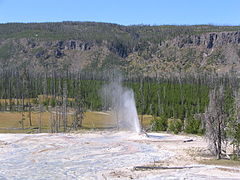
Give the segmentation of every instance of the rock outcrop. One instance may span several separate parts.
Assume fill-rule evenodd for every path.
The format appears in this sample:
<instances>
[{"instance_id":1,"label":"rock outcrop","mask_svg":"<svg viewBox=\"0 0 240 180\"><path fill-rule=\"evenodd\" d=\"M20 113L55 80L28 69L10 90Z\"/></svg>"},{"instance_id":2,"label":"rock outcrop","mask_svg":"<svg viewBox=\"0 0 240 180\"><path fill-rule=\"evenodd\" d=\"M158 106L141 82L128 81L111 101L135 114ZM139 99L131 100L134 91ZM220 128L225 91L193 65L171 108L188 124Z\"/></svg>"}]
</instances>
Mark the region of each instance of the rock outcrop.
<instances>
[{"instance_id":1,"label":"rock outcrop","mask_svg":"<svg viewBox=\"0 0 240 180\"><path fill-rule=\"evenodd\" d=\"M15 34L10 35L14 32L14 28L3 33L0 28L0 66L2 69L15 67L26 68L33 68L37 71L41 71L46 68L50 69L60 69L68 66L71 70L88 69L100 70L105 69L110 69L117 66L126 71L152 75L162 72L183 71L212 71L219 72L240 71L240 32L237 27L217 27L205 26L201 27L197 26L182 27L174 26L153 27L149 26L131 26L127 27L109 24L87 23L59 23L55 28L55 24L28 24L21 24L23 32L31 27L33 32L37 26L36 33L31 33L26 37L15 36ZM39 31L39 25L44 32L41 37L38 35ZM68 31L72 33L66 38L64 33ZM64 30L61 38L61 29L57 28L59 26ZM19 25L9 25L0 25L6 27ZM5 35L10 33L9 37ZM75 30L76 26L79 29Z\"/></svg>"},{"instance_id":2,"label":"rock outcrop","mask_svg":"<svg viewBox=\"0 0 240 180\"><path fill-rule=\"evenodd\" d=\"M180 48L182 48L188 46L204 46L209 49L216 47L222 46L230 44L240 44L240 31L236 31L238 32L216 32L203 34L199 35L195 35L181 36L176 38L172 41L173 43L173 45L177 46Z\"/></svg>"}]
</instances>

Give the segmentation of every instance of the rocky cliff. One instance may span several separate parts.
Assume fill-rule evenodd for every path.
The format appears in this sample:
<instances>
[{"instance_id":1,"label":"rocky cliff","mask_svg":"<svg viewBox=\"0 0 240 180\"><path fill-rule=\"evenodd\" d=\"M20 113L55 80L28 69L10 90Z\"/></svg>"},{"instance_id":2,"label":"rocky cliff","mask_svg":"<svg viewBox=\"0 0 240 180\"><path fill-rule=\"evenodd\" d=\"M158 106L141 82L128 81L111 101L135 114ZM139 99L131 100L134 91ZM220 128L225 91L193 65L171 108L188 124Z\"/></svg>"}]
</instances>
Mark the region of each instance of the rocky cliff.
<instances>
[{"instance_id":1,"label":"rocky cliff","mask_svg":"<svg viewBox=\"0 0 240 180\"><path fill-rule=\"evenodd\" d=\"M0 25L0 63L1 69L16 68L24 69L25 68L36 71L42 71L54 69L59 70L67 68L73 71L88 69L102 70L115 67L119 67L123 70L152 75L162 72L197 71L215 71L221 73L240 70L240 27L200 26L121 26L117 25L92 23L88 24L80 23L60 23L56 24L26 24L4 24ZM11 29L12 26L19 29L19 31Z\"/></svg>"}]
</instances>

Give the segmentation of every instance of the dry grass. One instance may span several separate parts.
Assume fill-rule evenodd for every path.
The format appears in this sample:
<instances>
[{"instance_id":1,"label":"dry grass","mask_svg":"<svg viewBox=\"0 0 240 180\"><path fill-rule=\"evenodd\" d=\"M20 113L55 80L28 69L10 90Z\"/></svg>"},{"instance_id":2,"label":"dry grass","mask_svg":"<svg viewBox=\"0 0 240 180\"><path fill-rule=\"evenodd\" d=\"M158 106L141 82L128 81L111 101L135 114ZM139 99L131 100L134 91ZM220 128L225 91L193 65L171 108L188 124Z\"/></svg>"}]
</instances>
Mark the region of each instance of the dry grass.
<instances>
[{"instance_id":1,"label":"dry grass","mask_svg":"<svg viewBox=\"0 0 240 180\"><path fill-rule=\"evenodd\" d=\"M151 115L143 115L143 117L139 115L139 120L140 120L143 127L145 128L149 128L150 125L152 120L153 120L153 116Z\"/></svg>"},{"instance_id":2,"label":"dry grass","mask_svg":"<svg viewBox=\"0 0 240 180\"><path fill-rule=\"evenodd\" d=\"M10 105L10 103L19 104L21 105L23 103L22 100L23 99L0 99L0 103ZM24 102L25 105L29 103L33 103L36 99L37 98L26 98L25 97Z\"/></svg>"},{"instance_id":3,"label":"dry grass","mask_svg":"<svg viewBox=\"0 0 240 180\"><path fill-rule=\"evenodd\" d=\"M24 103L25 105L36 102L36 101L40 101L38 102L42 103L47 100L49 100L49 101L54 98L55 99L59 101L61 101L62 97L58 96L55 97L48 95L49 96L45 95L38 95L38 97L36 98L26 98L24 99ZM11 103L18 104L22 105L23 104L23 100L21 99L0 99L0 103L3 104L11 105L9 104ZM71 101L75 101L75 99L73 98L68 98L68 101L73 102Z\"/></svg>"},{"instance_id":4,"label":"dry grass","mask_svg":"<svg viewBox=\"0 0 240 180\"><path fill-rule=\"evenodd\" d=\"M107 113L99 112L86 112L85 115L85 117L83 121L83 127L88 128L109 128L114 127L116 126L115 122L114 122L112 117L111 114Z\"/></svg>"},{"instance_id":5,"label":"dry grass","mask_svg":"<svg viewBox=\"0 0 240 180\"><path fill-rule=\"evenodd\" d=\"M228 166L232 166L237 167L235 166L240 166L240 161L231 160L223 159L218 160L216 159L205 159L200 161L199 162L199 163L209 165L213 165Z\"/></svg>"},{"instance_id":6,"label":"dry grass","mask_svg":"<svg viewBox=\"0 0 240 180\"><path fill-rule=\"evenodd\" d=\"M49 95L38 95L38 98L34 98L40 101L38 102L43 102L47 100L55 99L59 101L63 100L62 99L62 97L60 96L54 96L56 97ZM71 101L75 101L75 99L73 98L68 98L67 97L68 101L73 102Z\"/></svg>"},{"instance_id":7,"label":"dry grass","mask_svg":"<svg viewBox=\"0 0 240 180\"><path fill-rule=\"evenodd\" d=\"M40 126L39 119L40 114L37 112L33 112L31 113L32 121L32 126L30 127L29 114L28 112L24 112L24 128L30 128L32 129L24 129L26 130L19 129L22 127L20 122L22 118L22 113L20 112L0 112L0 133L24 133L33 132L32 128L38 128ZM85 115L83 122L83 127L86 128L111 128L116 126L110 113L98 112L86 112ZM49 121L51 114L52 113L47 112L43 112L42 115L42 132L48 132L49 130ZM149 126L150 122L151 122L152 116L146 115L143 116L143 122L142 120L143 127L145 127ZM68 117L68 124L70 127L73 119L73 118L71 114L69 114Z\"/></svg>"},{"instance_id":8,"label":"dry grass","mask_svg":"<svg viewBox=\"0 0 240 180\"><path fill-rule=\"evenodd\" d=\"M32 125L31 127L30 125L29 114L28 112L24 112L24 128L26 128L25 130L19 128L22 128L21 121L22 117L22 113L20 112L0 112L0 133L25 133L30 132L32 131L32 128L38 128L40 125L39 118L40 120L40 113L34 112L31 113ZM41 114L42 118L41 125L43 132L48 132L49 123L49 119L51 114L49 112L45 112ZM27 128L31 128L31 129L27 129Z\"/></svg>"}]
</instances>

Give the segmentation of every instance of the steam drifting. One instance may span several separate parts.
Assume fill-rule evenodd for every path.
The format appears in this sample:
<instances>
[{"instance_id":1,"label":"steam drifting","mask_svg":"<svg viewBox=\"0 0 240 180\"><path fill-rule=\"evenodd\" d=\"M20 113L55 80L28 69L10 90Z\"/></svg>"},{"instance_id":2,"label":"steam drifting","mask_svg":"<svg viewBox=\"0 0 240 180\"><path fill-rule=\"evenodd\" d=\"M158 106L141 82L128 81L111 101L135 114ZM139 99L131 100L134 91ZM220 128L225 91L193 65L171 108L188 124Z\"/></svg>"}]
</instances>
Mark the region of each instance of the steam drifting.
<instances>
[{"instance_id":1,"label":"steam drifting","mask_svg":"<svg viewBox=\"0 0 240 180\"><path fill-rule=\"evenodd\" d=\"M137 113L134 96L133 90L122 86L122 82L121 78L116 78L109 84L104 86L101 91L102 97L102 99L104 103L105 109L111 108L112 113L115 121L119 130L125 130L140 133L141 129Z\"/></svg>"}]
</instances>

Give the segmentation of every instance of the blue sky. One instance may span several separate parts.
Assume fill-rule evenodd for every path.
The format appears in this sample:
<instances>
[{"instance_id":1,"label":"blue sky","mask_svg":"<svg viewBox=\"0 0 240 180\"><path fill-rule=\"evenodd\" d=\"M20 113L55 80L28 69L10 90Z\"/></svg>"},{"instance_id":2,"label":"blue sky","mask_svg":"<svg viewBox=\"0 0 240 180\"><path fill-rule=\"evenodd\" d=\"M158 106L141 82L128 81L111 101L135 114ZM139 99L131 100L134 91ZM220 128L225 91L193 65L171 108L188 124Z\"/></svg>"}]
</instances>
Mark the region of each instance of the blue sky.
<instances>
[{"instance_id":1,"label":"blue sky","mask_svg":"<svg viewBox=\"0 0 240 180\"><path fill-rule=\"evenodd\" d=\"M240 0L117 0L41 0L0 0L0 23L13 22L48 22L71 21L85 21L108 22L125 25L140 24L158 25L167 24L182 24L186 25L201 24L230 25L240 25Z\"/></svg>"}]
</instances>

